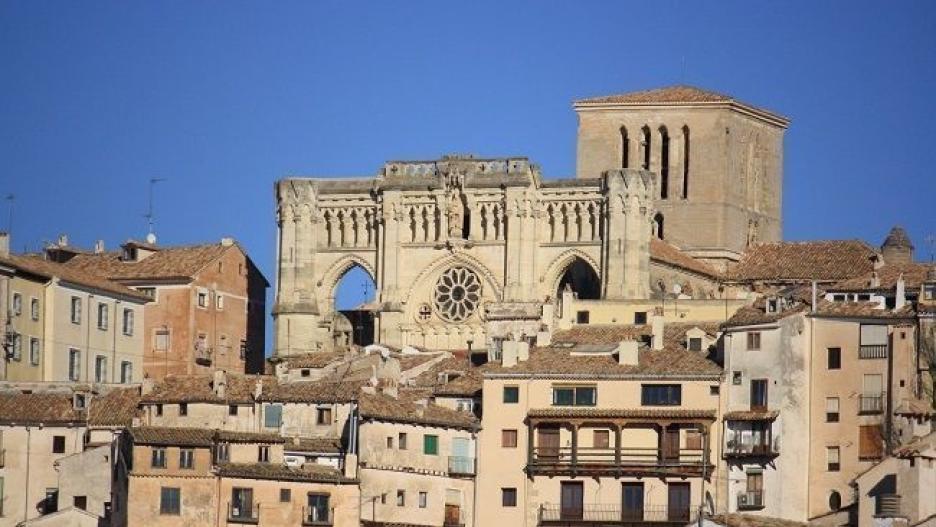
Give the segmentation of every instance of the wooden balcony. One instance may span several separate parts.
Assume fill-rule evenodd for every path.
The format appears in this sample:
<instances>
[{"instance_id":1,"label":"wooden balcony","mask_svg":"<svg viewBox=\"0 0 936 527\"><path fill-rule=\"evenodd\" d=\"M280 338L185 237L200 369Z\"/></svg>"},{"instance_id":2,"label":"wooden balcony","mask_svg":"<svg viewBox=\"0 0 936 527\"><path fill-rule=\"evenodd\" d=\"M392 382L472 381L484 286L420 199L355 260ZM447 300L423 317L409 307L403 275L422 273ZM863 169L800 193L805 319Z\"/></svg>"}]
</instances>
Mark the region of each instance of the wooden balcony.
<instances>
[{"instance_id":1,"label":"wooden balcony","mask_svg":"<svg viewBox=\"0 0 936 527\"><path fill-rule=\"evenodd\" d=\"M771 458L779 456L779 438L755 441L744 441L728 438L724 452L724 458Z\"/></svg>"},{"instance_id":2,"label":"wooden balcony","mask_svg":"<svg viewBox=\"0 0 936 527\"><path fill-rule=\"evenodd\" d=\"M538 526L631 526L653 524L661 527L676 526L682 527L697 519L697 511L690 509L669 510L666 506L644 506L639 509L624 509L618 504L585 504L580 507L572 507L555 504L542 504L539 510Z\"/></svg>"},{"instance_id":3,"label":"wooden balcony","mask_svg":"<svg viewBox=\"0 0 936 527\"><path fill-rule=\"evenodd\" d=\"M578 475L620 477L625 476L662 476L701 477L710 475L714 468L703 449L680 449L675 452L664 453L663 449L624 447L619 448L571 447L535 447L527 471L532 475Z\"/></svg>"}]
</instances>

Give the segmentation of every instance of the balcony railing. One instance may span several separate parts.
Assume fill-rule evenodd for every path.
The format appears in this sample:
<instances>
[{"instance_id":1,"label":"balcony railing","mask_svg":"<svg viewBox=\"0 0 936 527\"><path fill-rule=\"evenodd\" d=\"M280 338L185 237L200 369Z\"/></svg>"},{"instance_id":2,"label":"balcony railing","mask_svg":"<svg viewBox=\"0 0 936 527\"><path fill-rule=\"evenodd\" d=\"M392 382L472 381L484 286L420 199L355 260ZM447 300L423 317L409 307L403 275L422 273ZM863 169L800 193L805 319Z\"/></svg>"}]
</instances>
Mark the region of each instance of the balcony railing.
<instances>
[{"instance_id":1,"label":"balcony railing","mask_svg":"<svg viewBox=\"0 0 936 527\"><path fill-rule=\"evenodd\" d=\"M614 475L629 474L657 474L665 472L691 476L701 476L704 470L711 467L707 453L701 449L681 449L677 452L666 454L661 449L653 448L622 447L619 451L614 448L586 447L534 447L532 451L528 471L540 473L581 473Z\"/></svg>"},{"instance_id":2,"label":"balcony railing","mask_svg":"<svg viewBox=\"0 0 936 527\"><path fill-rule=\"evenodd\" d=\"M302 526L330 526L334 524L333 510L313 507L303 507Z\"/></svg>"},{"instance_id":3,"label":"balcony railing","mask_svg":"<svg viewBox=\"0 0 936 527\"><path fill-rule=\"evenodd\" d=\"M878 414L883 413L884 405L885 395L883 392L880 394L864 394L859 396L859 414Z\"/></svg>"},{"instance_id":4,"label":"balcony railing","mask_svg":"<svg viewBox=\"0 0 936 527\"><path fill-rule=\"evenodd\" d=\"M228 523L247 524L259 524L259 504L255 503L239 504L229 503L228 508Z\"/></svg>"},{"instance_id":5,"label":"balcony railing","mask_svg":"<svg viewBox=\"0 0 936 527\"><path fill-rule=\"evenodd\" d=\"M475 458L462 456L449 456L448 461L448 472L452 475L475 475Z\"/></svg>"},{"instance_id":6,"label":"balcony railing","mask_svg":"<svg viewBox=\"0 0 936 527\"><path fill-rule=\"evenodd\" d=\"M724 453L724 457L771 457L778 456L780 443L778 438L772 438L772 440L757 440L751 439L749 435L743 439L729 437Z\"/></svg>"},{"instance_id":7,"label":"balcony railing","mask_svg":"<svg viewBox=\"0 0 936 527\"><path fill-rule=\"evenodd\" d=\"M887 357L887 345L859 345L859 359L882 359Z\"/></svg>"},{"instance_id":8,"label":"balcony railing","mask_svg":"<svg viewBox=\"0 0 936 527\"><path fill-rule=\"evenodd\" d=\"M875 516L880 517L892 518L901 516L901 496L894 494L882 494L877 497L877 507Z\"/></svg>"},{"instance_id":9,"label":"balcony railing","mask_svg":"<svg viewBox=\"0 0 936 527\"><path fill-rule=\"evenodd\" d=\"M689 508L671 510L664 506L646 506L635 509L624 509L618 504L585 504L580 507L555 504L542 504L539 511L539 525L555 524L568 525L583 524L595 522L604 525L622 525L643 522L674 523L684 525L695 520L697 512Z\"/></svg>"},{"instance_id":10,"label":"balcony railing","mask_svg":"<svg viewBox=\"0 0 936 527\"><path fill-rule=\"evenodd\" d=\"M744 491L737 494L737 509L742 510L759 509L764 507L764 498L763 491Z\"/></svg>"}]
</instances>

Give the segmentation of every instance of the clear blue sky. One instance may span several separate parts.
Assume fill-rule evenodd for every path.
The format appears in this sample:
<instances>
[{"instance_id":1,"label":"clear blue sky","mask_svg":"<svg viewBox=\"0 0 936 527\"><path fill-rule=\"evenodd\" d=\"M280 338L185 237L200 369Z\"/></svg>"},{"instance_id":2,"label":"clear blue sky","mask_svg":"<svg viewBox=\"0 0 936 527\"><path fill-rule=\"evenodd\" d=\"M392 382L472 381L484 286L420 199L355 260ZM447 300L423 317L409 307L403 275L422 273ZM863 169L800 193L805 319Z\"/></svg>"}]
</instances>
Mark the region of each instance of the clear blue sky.
<instances>
[{"instance_id":1,"label":"clear blue sky","mask_svg":"<svg viewBox=\"0 0 936 527\"><path fill-rule=\"evenodd\" d=\"M570 103L573 99L684 82L723 92L792 117L786 141L784 210L786 239L862 238L877 245L893 223L906 225L922 259L930 256L923 237L936 233L936 101L936 2L656 2L296 2L0 2L0 194L15 194L14 250L32 249L66 231L81 246L103 237L109 247L145 233L147 179L168 178L156 188L159 242L176 245L236 236L272 282L274 277L273 181L286 175L373 175L385 159L434 157L447 152L530 156L550 176L571 176L574 170L576 122ZM0 228L6 228L7 202L2 202Z\"/></svg>"}]
</instances>

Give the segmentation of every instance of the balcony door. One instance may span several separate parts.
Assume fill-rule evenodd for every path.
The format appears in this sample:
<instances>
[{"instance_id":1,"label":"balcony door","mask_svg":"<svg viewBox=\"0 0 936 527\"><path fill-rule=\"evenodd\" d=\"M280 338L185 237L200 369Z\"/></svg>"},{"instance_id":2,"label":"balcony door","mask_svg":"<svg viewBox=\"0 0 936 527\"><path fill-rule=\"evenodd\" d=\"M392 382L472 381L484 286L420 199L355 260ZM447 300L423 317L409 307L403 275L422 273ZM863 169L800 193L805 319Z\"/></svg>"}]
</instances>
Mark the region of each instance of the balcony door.
<instances>
[{"instance_id":1,"label":"balcony door","mask_svg":"<svg viewBox=\"0 0 936 527\"><path fill-rule=\"evenodd\" d=\"M661 436L661 443L660 447L663 461L678 462L680 455L680 432L678 427L671 426L664 429Z\"/></svg>"},{"instance_id":2,"label":"balcony door","mask_svg":"<svg viewBox=\"0 0 936 527\"><path fill-rule=\"evenodd\" d=\"M688 522L690 517L690 487L689 483L668 483L668 521L675 522Z\"/></svg>"},{"instance_id":3,"label":"balcony door","mask_svg":"<svg viewBox=\"0 0 936 527\"><path fill-rule=\"evenodd\" d=\"M253 493L251 488L238 488L234 487L232 491L231 507L230 516L238 519L245 518L252 518L253 500Z\"/></svg>"},{"instance_id":4,"label":"balcony door","mask_svg":"<svg viewBox=\"0 0 936 527\"><path fill-rule=\"evenodd\" d=\"M634 483L622 483L622 520L629 522L642 522L644 519L644 485L641 481Z\"/></svg>"},{"instance_id":5,"label":"balcony door","mask_svg":"<svg viewBox=\"0 0 936 527\"><path fill-rule=\"evenodd\" d=\"M543 458L555 459L559 457L560 435L560 431L558 427L540 427L537 432L538 446L538 457Z\"/></svg>"},{"instance_id":6,"label":"balcony door","mask_svg":"<svg viewBox=\"0 0 936 527\"><path fill-rule=\"evenodd\" d=\"M751 388L750 403L752 411L766 411L768 406L768 379L755 379L751 381Z\"/></svg>"},{"instance_id":7,"label":"balcony door","mask_svg":"<svg viewBox=\"0 0 936 527\"><path fill-rule=\"evenodd\" d=\"M561 491L560 516L562 520L579 520L583 519L584 505L584 494L582 482L561 482Z\"/></svg>"}]
</instances>

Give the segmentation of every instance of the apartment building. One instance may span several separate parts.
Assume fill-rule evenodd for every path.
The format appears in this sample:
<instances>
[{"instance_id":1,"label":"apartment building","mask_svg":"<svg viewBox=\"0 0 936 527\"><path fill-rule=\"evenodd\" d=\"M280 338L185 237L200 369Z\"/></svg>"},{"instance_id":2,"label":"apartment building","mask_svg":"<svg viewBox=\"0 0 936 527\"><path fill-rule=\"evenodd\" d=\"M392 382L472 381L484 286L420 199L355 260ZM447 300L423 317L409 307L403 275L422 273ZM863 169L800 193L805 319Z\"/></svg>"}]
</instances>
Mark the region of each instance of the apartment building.
<instances>
[{"instance_id":1,"label":"apartment building","mask_svg":"<svg viewBox=\"0 0 936 527\"><path fill-rule=\"evenodd\" d=\"M245 373L262 373L264 362L265 293L269 284L240 245L230 238L224 238L219 243L188 246L168 247L131 240L122 245L120 251L106 252L100 245L94 253L72 250L66 247L53 246L47 252L68 267L106 278L136 290L151 300L146 309L146 322L143 327L144 369L148 377L161 378L171 374L209 373L215 369Z\"/></svg>"}]
</instances>

